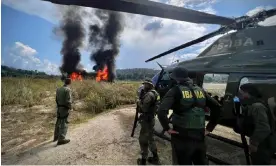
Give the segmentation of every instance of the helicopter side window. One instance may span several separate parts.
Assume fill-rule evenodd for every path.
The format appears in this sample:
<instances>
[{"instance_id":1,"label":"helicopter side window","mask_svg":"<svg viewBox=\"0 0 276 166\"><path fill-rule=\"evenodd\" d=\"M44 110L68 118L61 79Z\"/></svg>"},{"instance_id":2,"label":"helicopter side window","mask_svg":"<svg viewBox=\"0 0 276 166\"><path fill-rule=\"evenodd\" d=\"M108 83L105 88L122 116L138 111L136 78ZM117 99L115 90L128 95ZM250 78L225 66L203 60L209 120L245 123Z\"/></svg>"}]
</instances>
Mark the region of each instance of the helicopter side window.
<instances>
[{"instance_id":1,"label":"helicopter side window","mask_svg":"<svg viewBox=\"0 0 276 166\"><path fill-rule=\"evenodd\" d=\"M203 87L207 93L215 99L222 104L222 103L224 99L225 92L229 74L205 74L204 77L203 83Z\"/></svg>"}]
</instances>

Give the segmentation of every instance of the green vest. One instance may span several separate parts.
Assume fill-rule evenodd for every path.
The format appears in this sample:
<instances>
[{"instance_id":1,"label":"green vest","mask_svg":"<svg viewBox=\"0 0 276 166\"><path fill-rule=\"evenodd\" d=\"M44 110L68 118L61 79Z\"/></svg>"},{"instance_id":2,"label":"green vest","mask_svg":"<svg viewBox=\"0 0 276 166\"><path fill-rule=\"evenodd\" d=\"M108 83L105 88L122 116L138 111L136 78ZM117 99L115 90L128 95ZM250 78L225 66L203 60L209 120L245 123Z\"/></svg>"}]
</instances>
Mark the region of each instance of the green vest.
<instances>
[{"instance_id":1,"label":"green vest","mask_svg":"<svg viewBox=\"0 0 276 166\"><path fill-rule=\"evenodd\" d=\"M177 114L173 113L173 122L178 126L183 128L192 129L198 129L205 128L205 113L204 108L206 103L206 99L203 90L199 87L195 85L190 87L180 85L178 86L182 93L182 97L180 100L180 106L182 111L181 112ZM195 94L196 99L194 99L193 95L192 90L194 91L194 96Z\"/></svg>"}]
</instances>

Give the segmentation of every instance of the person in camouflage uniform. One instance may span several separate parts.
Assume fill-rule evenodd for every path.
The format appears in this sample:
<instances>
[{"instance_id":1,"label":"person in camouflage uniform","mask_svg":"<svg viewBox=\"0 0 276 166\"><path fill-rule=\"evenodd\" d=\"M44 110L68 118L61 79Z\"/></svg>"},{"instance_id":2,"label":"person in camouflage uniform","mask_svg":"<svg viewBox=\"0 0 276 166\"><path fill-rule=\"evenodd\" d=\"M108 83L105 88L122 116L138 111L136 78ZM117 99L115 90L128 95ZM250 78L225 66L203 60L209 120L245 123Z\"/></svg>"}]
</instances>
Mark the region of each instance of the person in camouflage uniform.
<instances>
[{"instance_id":1,"label":"person in camouflage uniform","mask_svg":"<svg viewBox=\"0 0 276 166\"><path fill-rule=\"evenodd\" d=\"M57 89L56 94L57 113L57 120L55 126L54 138L54 142L58 140L57 145L59 145L66 144L70 142L70 139L67 139L65 138L67 133L68 125L68 121L69 111L72 107L72 103L71 90L69 87L70 83L71 85L71 79L66 77L64 86L61 87Z\"/></svg>"},{"instance_id":2,"label":"person in camouflage uniform","mask_svg":"<svg viewBox=\"0 0 276 166\"><path fill-rule=\"evenodd\" d=\"M246 120L255 126L250 128L249 143L249 149L251 157L252 163L254 165L270 165L271 161L276 148L275 121L273 111L269 107L268 103L262 100L262 96L258 89L251 83L241 85L239 92L239 96L240 100L242 106L243 114L248 120ZM244 130L249 131L247 126Z\"/></svg>"},{"instance_id":3,"label":"person in camouflage uniform","mask_svg":"<svg viewBox=\"0 0 276 166\"><path fill-rule=\"evenodd\" d=\"M140 111L141 109L141 114L139 120L141 127L139 139L139 143L140 145L142 158L139 158L137 161L138 165L145 165L146 163L147 158L149 162L155 164L160 164L159 159L157 152L157 148L154 140L153 133L155 122L155 106L157 101L158 95L158 93L153 89L154 87L151 81L147 80L143 82L144 88L144 92L145 92L141 99L139 103ZM153 155L153 157L148 157L148 150L149 148Z\"/></svg>"}]
</instances>

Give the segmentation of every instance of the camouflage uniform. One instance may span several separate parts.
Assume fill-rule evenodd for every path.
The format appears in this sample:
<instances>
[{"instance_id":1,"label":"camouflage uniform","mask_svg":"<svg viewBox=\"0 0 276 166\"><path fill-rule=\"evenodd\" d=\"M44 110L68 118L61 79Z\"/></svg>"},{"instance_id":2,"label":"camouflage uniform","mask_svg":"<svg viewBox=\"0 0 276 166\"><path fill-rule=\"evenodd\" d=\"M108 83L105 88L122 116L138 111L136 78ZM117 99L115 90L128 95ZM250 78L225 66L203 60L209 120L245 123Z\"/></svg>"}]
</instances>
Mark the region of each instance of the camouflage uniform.
<instances>
[{"instance_id":1,"label":"camouflage uniform","mask_svg":"<svg viewBox=\"0 0 276 166\"><path fill-rule=\"evenodd\" d=\"M242 109L245 110L249 110L246 112L248 112L247 116L251 116L253 118L255 125L254 124L255 127L252 135L251 135L249 140L250 144L257 147L257 151L255 152L251 152L251 156L252 164L255 165L269 165L275 151L275 147L276 139L275 134L272 134L272 130L275 130L275 127L273 126L273 129L271 129L272 126L270 126L269 119L270 117L267 116L267 111L270 111L265 105L257 101L253 102L253 104L249 103L246 104L249 104Z\"/></svg>"},{"instance_id":2,"label":"camouflage uniform","mask_svg":"<svg viewBox=\"0 0 276 166\"><path fill-rule=\"evenodd\" d=\"M146 161L147 157L149 160L156 160L152 162L157 162L159 165L159 159L157 155L157 148L154 139L153 134L155 122L154 115L155 117L155 105L158 97L158 93L154 90L149 90L151 91L146 92L142 98L139 104L139 106L141 110L141 114L139 120L141 127L139 138L139 142L141 150L142 160ZM148 157L148 150L149 148L153 155L153 158ZM139 160L138 163L139 165Z\"/></svg>"},{"instance_id":3,"label":"camouflage uniform","mask_svg":"<svg viewBox=\"0 0 276 166\"><path fill-rule=\"evenodd\" d=\"M67 133L68 125L68 121L69 111L71 108L72 100L71 93L71 89L66 85L64 85L64 86L57 89L56 94L57 112L57 119L55 127L54 137L54 141L58 140L58 144L65 141L65 142L69 142L69 141L65 139Z\"/></svg>"},{"instance_id":4,"label":"camouflage uniform","mask_svg":"<svg viewBox=\"0 0 276 166\"><path fill-rule=\"evenodd\" d=\"M253 165L269 165L275 151L276 142L275 125L275 121L273 113L274 108L271 102L272 101L264 102L262 95L254 84L248 83L249 84L244 84L240 86L239 94L240 102L242 106L242 117L240 122L239 127L243 133L249 137L249 149L251 153L251 159Z\"/></svg>"}]
</instances>

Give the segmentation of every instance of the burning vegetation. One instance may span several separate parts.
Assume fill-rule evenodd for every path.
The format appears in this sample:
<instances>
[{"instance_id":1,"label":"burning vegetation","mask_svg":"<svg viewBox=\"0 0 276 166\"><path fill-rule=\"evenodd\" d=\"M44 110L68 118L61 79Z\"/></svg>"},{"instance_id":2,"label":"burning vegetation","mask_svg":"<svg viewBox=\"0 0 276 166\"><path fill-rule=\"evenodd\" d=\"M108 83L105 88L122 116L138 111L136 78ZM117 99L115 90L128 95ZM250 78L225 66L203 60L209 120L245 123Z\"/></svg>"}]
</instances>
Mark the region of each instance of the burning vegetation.
<instances>
[{"instance_id":1,"label":"burning vegetation","mask_svg":"<svg viewBox=\"0 0 276 166\"><path fill-rule=\"evenodd\" d=\"M108 74L108 69L106 65L102 71L101 69L97 71L96 81L98 82L101 81L108 81L109 76L108 78L108 76L109 72Z\"/></svg>"},{"instance_id":2,"label":"burning vegetation","mask_svg":"<svg viewBox=\"0 0 276 166\"><path fill-rule=\"evenodd\" d=\"M81 73L73 72L70 76L71 80L74 81L78 80L81 81L83 80L82 74Z\"/></svg>"},{"instance_id":3,"label":"burning vegetation","mask_svg":"<svg viewBox=\"0 0 276 166\"><path fill-rule=\"evenodd\" d=\"M91 50L91 55L90 59L97 64L93 67L96 73L96 81L104 81L113 82L116 76L115 73L115 59L119 52L120 43L119 42L119 36L123 29L122 24L122 17L119 12L115 12L96 9L93 13L98 19L102 23L94 22L89 26L89 46ZM82 46L85 38L85 31L82 20L83 18L88 16L82 12L80 7L70 6L66 7L62 10L63 14L63 18L60 24L59 30L62 34L64 39L62 48L61 53L63 56L63 63L60 68L62 72L71 77L72 80L82 80L83 78L82 69L78 68L81 59L81 55L79 50Z\"/></svg>"}]
</instances>

